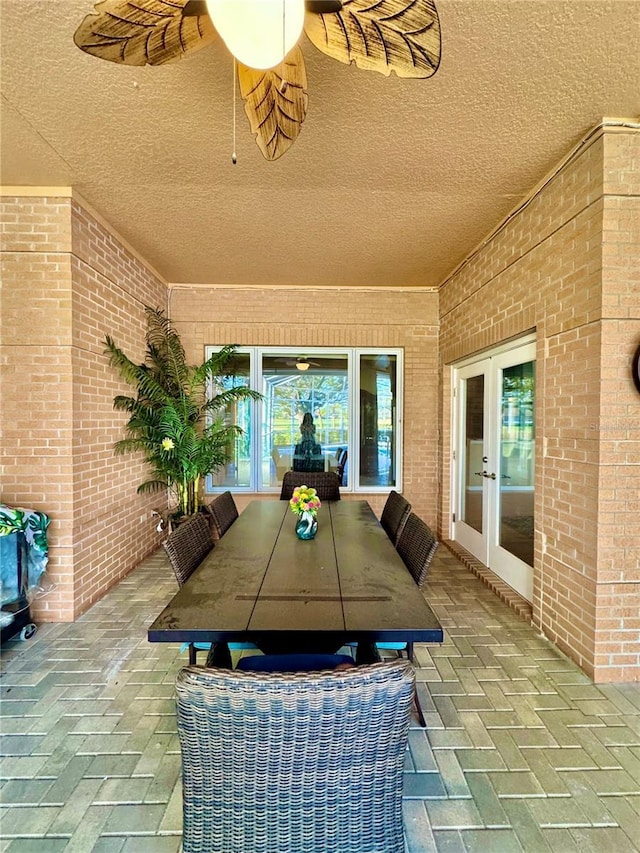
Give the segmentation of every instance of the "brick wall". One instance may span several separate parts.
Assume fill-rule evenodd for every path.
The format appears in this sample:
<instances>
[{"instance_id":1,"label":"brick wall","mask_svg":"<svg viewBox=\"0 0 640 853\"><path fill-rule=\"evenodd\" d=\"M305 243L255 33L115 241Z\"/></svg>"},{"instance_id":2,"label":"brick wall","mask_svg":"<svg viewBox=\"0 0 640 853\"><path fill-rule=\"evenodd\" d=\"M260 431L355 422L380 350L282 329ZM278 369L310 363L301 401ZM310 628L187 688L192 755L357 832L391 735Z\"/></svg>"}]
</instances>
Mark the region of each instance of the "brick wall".
<instances>
[{"instance_id":1,"label":"brick wall","mask_svg":"<svg viewBox=\"0 0 640 853\"><path fill-rule=\"evenodd\" d=\"M170 314L183 339L190 360L199 361L204 358L205 346L228 343L305 348L319 346L403 347L405 372L403 492L412 503L416 512L432 525L436 526L439 500L438 427L438 295L433 291L335 289L264 289L233 287L180 287L170 289ZM386 495L366 495L375 510L380 514ZM247 501L238 496L240 507Z\"/></svg>"},{"instance_id":2,"label":"brick wall","mask_svg":"<svg viewBox=\"0 0 640 853\"><path fill-rule=\"evenodd\" d=\"M55 588L33 604L33 611L41 621L72 621L157 545L158 538L150 511L159 499L135 494L145 468L138 458L115 458L111 446L120 437L126 417L111 408L114 395L129 391L108 366L103 341L107 332L134 358L143 358L145 329L144 304L166 305L166 286L111 234L110 230L69 197L35 198L2 198L2 325L0 390L2 397L2 502L40 509L51 516L48 578Z\"/></svg>"},{"instance_id":3,"label":"brick wall","mask_svg":"<svg viewBox=\"0 0 640 853\"><path fill-rule=\"evenodd\" d=\"M542 187L529 202L444 284L440 292L442 377L449 377L451 362L535 328L537 341L536 478L534 585L534 622L596 680L640 680L640 598L638 472L640 461L639 399L633 388L629 369L632 353L640 338L640 288L638 271L640 255L640 134L610 130L599 134ZM451 438L447 418L443 418L442 482L448 482ZM444 493L443 519L450 518L451 496Z\"/></svg>"},{"instance_id":4,"label":"brick wall","mask_svg":"<svg viewBox=\"0 0 640 853\"><path fill-rule=\"evenodd\" d=\"M307 289L302 303L300 290L214 287L174 287L170 293L170 315L183 336L190 360L202 360L206 344L230 342L249 345L405 347L404 490L417 512L446 535L451 515L450 374L454 361L535 328L537 341L536 533L534 567L534 621L596 680L630 680L640 678L640 598L638 468L640 464L639 401L628 374L631 355L640 338L640 135L605 130L558 171L511 220L445 282L440 291ZM145 471L139 459L114 457L112 450L127 417L112 411L113 396L129 391L107 365L102 342L107 330L132 358L142 358L145 325L143 305L165 305L165 286L109 229L69 197L31 198L2 198L2 324L1 359L3 502L40 508L52 516L50 574L56 588L37 605L40 619L72 620L158 544L150 511L159 501L135 493ZM372 505L380 513L385 496L370 496Z\"/></svg>"},{"instance_id":5,"label":"brick wall","mask_svg":"<svg viewBox=\"0 0 640 853\"><path fill-rule=\"evenodd\" d=\"M616 680L626 673L635 671L637 680L640 654L640 397L631 383L629 369L633 351L640 342L640 134L610 134L604 138L602 273L602 321L600 374L601 390L599 416L591 426L598 436L599 450L598 480L599 503L597 566L598 592L596 606L595 664L598 677Z\"/></svg>"}]
</instances>

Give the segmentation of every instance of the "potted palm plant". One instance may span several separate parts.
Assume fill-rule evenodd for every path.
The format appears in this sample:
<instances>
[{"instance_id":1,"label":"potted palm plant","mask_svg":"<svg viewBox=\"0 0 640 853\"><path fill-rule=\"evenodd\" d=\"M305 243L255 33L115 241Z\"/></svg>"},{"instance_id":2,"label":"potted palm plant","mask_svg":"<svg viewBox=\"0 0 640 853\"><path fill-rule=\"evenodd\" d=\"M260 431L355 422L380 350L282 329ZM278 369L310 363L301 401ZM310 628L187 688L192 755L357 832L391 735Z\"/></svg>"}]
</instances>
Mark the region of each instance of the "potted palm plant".
<instances>
[{"instance_id":1,"label":"potted palm plant","mask_svg":"<svg viewBox=\"0 0 640 853\"><path fill-rule=\"evenodd\" d=\"M227 345L199 366L189 365L179 335L161 309L146 307L147 322L145 362L137 365L118 347L108 334L105 339L110 365L118 370L122 378L136 389L136 396L115 396L114 409L128 412L130 416L125 428L126 437L114 443L115 454L142 451L152 476L139 485L138 493L169 490L177 504L169 511L174 520L198 512L201 488L205 477L226 463L234 438L243 432L240 427L226 422L228 407L234 401L245 399L262 399L260 394L246 387L222 388L217 382L220 377L232 375L235 345ZM209 395L211 386L215 393Z\"/></svg>"}]
</instances>

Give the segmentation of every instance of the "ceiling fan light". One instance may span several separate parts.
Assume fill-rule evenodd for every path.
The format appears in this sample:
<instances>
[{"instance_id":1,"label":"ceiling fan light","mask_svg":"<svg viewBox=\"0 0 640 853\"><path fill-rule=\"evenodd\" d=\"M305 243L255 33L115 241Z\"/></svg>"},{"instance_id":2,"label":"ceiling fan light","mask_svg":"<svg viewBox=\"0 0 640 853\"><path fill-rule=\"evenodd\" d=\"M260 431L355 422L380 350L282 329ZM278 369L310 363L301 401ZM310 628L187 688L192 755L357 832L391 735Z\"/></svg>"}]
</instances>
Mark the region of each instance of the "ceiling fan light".
<instances>
[{"instance_id":1,"label":"ceiling fan light","mask_svg":"<svg viewBox=\"0 0 640 853\"><path fill-rule=\"evenodd\" d=\"M251 68L260 69L268 69L278 65L295 45L300 37L303 28L305 11L304 0L207 0L209 15L216 29L230 51L239 61Z\"/></svg>"},{"instance_id":2,"label":"ceiling fan light","mask_svg":"<svg viewBox=\"0 0 640 853\"><path fill-rule=\"evenodd\" d=\"M301 371L307 371L309 368L309 362L304 359L298 359L296 362L296 368Z\"/></svg>"}]
</instances>

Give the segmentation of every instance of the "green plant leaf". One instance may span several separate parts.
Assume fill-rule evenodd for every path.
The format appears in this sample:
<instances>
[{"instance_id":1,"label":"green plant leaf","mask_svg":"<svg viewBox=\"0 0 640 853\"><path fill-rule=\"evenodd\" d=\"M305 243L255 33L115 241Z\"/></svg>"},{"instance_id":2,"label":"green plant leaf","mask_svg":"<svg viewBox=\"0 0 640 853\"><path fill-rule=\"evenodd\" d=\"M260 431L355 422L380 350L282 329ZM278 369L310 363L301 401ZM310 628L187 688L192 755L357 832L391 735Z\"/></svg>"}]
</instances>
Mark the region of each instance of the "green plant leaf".
<instances>
[{"instance_id":1,"label":"green plant leaf","mask_svg":"<svg viewBox=\"0 0 640 853\"><path fill-rule=\"evenodd\" d=\"M146 307L147 328L145 362L137 365L120 349L109 335L104 338L110 366L117 369L122 379L135 389L136 396L117 395L114 399L114 409L127 412L130 416L124 428L126 436L114 443L114 453L119 454L142 452L150 471L150 478L138 486L139 493L168 489L173 492L184 515L197 511L199 486L203 478L227 463L229 445L242 431L239 426L226 423L222 416L207 424L210 413L224 414L232 403L241 400L260 400L262 395L244 386L217 391L209 397L207 391L211 382L221 376L233 376L236 345L225 346L200 365L189 365L179 335L162 309ZM163 446L164 439L170 439L173 446L167 450Z\"/></svg>"}]
</instances>

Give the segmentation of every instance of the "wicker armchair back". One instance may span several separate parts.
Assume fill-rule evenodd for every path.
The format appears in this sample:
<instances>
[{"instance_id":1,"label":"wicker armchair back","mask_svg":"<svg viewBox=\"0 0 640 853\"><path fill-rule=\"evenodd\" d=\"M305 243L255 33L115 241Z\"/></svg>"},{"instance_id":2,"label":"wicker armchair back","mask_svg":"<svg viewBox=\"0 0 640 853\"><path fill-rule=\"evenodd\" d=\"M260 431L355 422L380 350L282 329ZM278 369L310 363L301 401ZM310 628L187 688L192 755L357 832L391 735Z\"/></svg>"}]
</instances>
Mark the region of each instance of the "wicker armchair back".
<instances>
[{"instance_id":1,"label":"wicker armchair back","mask_svg":"<svg viewBox=\"0 0 640 853\"><path fill-rule=\"evenodd\" d=\"M178 726L182 755L183 797L183 851L187 853L271 853L299 853L304 850L338 853L400 853L404 850L402 808L403 771L414 688L414 672L407 660L352 668L341 672L259 673L188 667L179 671L176 684Z\"/></svg>"},{"instance_id":2,"label":"wicker armchair back","mask_svg":"<svg viewBox=\"0 0 640 853\"><path fill-rule=\"evenodd\" d=\"M395 545L408 517L411 510L411 504L400 494L393 489L389 494L384 506L380 520L382 526L385 530L389 538Z\"/></svg>"},{"instance_id":3,"label":"wicker armchair back","mask_svg":"<svg viewBox=\"0 0 640 853\"><path fill-rule=\"evenodd\" d=\"M417 585L421 588L425 581L431 561L439 545L438 541L427 524L414 513L410 513L403 529L399 536L396 549L411 573Z\"/></svg>"},{"instance_id":4,"label":"wicker armchair back","mask_svg":"<svg viewBox=\"0 0 640 853\"><path fill-rule=\"evenodd\" d=\"M235 521L239 515L234 499L230 491L226 491L214 499L206 508L212 516L214 532L214 537L220 539L229 528Z\"/></svg>"},{"instance_id":5,"label":"wicker armchair back","mask_svg":"<svg viewBox=\"0 0 640 853\"><path fill-rule=\"evenodd\" d=\"M287 471L284 475L281 489L280 500L290 500L292 496L294 488L304 484L306 486L315 488L318 495L321 501L330 500L340 500L340 481L336 472L301 472Z\"/></svg>"},{"instance_id":6,"label":"wicker armchair back","mask_svg":"<svg viewBox=\"0 0 640 853\"><path fill-rule=\"evenodd\" d=\"M196 514L183 523L172 532L163 544L177 579L179 585L182 586L214 546L210 531L208 522L204 514Z\"/></svg>"}]
</instances>

